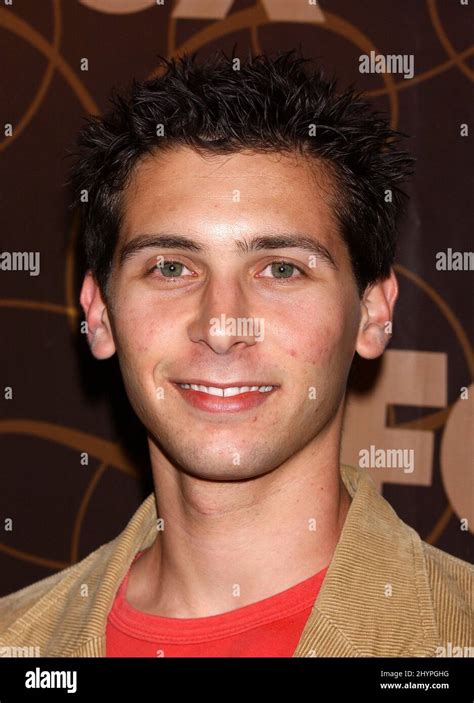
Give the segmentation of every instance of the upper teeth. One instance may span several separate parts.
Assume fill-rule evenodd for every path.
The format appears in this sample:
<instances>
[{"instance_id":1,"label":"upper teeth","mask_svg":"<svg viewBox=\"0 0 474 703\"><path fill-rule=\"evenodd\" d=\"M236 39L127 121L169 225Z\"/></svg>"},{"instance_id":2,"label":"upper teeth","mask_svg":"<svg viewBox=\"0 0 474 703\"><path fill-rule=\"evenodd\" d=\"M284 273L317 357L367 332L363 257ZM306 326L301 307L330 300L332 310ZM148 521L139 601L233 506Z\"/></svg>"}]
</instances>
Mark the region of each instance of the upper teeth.
<instances>
[{"instance_id":1,"label":"upper teeth","mask_svg":"<svg viewBox=\"0 0 474 703\"><path fill-rule=\"evenodd\" d=\"M177 384L183 388L204 392L212 395L224 397L233 396L243 393L252 391L267 392L272 390L274 386L250 386L222 388L217 387L182 383Z\"/></svg>"}]
</instances>

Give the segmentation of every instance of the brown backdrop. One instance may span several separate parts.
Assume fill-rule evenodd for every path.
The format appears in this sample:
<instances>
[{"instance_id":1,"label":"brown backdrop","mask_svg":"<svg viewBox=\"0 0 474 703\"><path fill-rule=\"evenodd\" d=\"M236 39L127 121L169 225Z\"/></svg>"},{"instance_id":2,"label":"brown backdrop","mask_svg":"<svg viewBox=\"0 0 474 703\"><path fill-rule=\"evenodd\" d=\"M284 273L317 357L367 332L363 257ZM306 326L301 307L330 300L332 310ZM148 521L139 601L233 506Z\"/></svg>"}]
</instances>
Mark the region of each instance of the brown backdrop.
<instances>
[{"instance_id":1,"label":"brown backdrop","mask_svg":"<svg viewBox=\"0 0 474 703\"><path fill-rule=\"evenodd\" d=\"M370 469L380 488L402 518L431 543L462 558L472 560L473 492L472 403L472 271L438 271L435 256L449 248L466 253L470 248L471 142L465 127L472 119L472 7L459 0L321 0L315 8L306 0L165 0L161 5L152 0L0 0L2 82L0 103L5 135L1 144L2 186L0 251L40 252L40 275L0 270L1 394L0 596L72 564L118 534L141 501L152 489L143 434L124 397L116 361L94 362L79 331L81 316L78 305L80 262L76 249L77 220L66 212L67 192L63 186L69 164L65 156L86 112L100 113L106 106L110 88L152 75L157 53L172 55L200 48L203 55L219 47L230 51L235 42L242 57L250 46L255 52L300 47L305 55L319 57L330 73L336 72L343 86L353 82L390 115L392 126L412 135L408 145L418 159L416 174L410 186L410 205L402 227L397 267L401 290L391 346L381 361L357 365L346 421L342 460L356 465L361 447L414 448L417 466L411 474L395 469ZM408 80L397 74L360 74L359 55L369 53L414 55L415 76ZM90 456L88 466L80 462L84 451Z\"/></svg>"}]
</instances>

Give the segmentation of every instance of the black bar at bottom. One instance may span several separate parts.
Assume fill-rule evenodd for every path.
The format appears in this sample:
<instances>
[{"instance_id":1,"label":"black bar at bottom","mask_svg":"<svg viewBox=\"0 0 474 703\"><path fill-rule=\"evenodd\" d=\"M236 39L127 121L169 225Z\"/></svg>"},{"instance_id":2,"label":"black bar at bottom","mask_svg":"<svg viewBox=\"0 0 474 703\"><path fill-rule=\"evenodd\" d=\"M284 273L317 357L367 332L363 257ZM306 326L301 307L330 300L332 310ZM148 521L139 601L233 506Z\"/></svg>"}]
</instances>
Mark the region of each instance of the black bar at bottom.
<instances>
[{"instance_id":1,"label":"black bar at bottom","mask_svg":"<svg viewBox=\"0 0 474 703\"><path fill-rule=\"evenodd\" d=\"M17 658L0 658L0 703L19 703L23 701L89 701L98 696L100 701L154 701L184 694L224 701L230 696L240 696L242 703L248 698L253 700L257 691L297 701L301 699L327 700L328 693L340 696L359 696L365 701L412 700L474 702L473 663L472 658L286 658L168 658Z\"/></svg>"}]
</instances>

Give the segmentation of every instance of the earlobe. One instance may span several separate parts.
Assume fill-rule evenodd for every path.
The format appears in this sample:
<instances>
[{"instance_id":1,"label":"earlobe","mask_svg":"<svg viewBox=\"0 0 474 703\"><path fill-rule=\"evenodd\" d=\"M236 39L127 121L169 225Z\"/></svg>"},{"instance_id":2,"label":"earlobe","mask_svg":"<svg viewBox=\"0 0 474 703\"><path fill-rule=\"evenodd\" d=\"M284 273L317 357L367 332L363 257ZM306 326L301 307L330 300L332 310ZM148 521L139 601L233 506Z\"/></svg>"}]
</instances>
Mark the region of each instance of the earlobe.
<instances>
[{"instance_id":1,"label":"earlobe","mask_svg":"<svg viewBox=\"0 0 474 703\"><path fill-rule=\"evenodd\" d=\"M99 286L93 276L90 270L85 275L80 295L80 302L86 318L88 331L87 336L91 351L95 358L100 359L106 359L112 357L116 350L113 335L109 319L107 306L104 300Z\"/></svg>"},{"instance_id":2,"label":"earlobe","mask_svg":"<svg viewBox=\"0 0 474 703\"><path fill-rule=\"evenodd\" d=\"M356 347L357 353L364 358L371 359L379 357L385 349L392 334L392 327L393 311L398 295L398 284L393 268L387 278L375 282L367 288L361 301L362 311Z\"/></svg>"}]
</instances>

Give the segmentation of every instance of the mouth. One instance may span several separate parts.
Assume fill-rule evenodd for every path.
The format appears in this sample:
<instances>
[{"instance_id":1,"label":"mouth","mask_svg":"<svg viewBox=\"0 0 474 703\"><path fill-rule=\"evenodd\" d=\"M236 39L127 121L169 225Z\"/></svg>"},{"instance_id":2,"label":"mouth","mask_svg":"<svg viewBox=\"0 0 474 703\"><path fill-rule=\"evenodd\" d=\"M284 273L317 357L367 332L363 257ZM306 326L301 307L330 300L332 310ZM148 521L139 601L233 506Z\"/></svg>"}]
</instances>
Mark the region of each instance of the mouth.
<instances>
[{"instance_id":1,"label":"mouth","mask_svg":"<svg viewBox=\"0 0 474 703\"><path fill-rule=\"evenodd\" d=\"M209 412L237 412L251 409L260 405L280 387L275 384L263 383L255 381L237 381L230 383L222 384L206 381L197 381L193 380L173 381L173 385L177 388L184 399L191 405L201 410Z\"/></svg>"}]
</instances>

